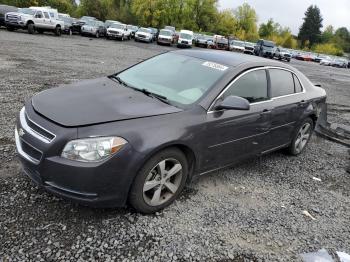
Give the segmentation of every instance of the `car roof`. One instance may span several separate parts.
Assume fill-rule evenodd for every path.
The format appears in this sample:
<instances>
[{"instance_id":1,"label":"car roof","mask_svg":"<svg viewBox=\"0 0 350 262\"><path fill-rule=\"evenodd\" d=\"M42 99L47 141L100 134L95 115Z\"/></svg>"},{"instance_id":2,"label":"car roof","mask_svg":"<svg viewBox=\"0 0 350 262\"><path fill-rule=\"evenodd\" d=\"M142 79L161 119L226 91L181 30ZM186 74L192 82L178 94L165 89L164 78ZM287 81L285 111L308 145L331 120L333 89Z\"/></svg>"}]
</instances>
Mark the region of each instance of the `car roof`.
<instances>
[{"instance_id":1,"label":"car roof","mask_svg":"<svg viewBox=\"0 0 350 262\"><path fill-rule=\"evenodd\" d=\"M254 63L263 64L267 66L277 66L286 68L290 68L290 67L280 62L256 56L249 55L233 52L214 50L179 50L177 51L172 51L172 53L180 54L205 60L218 63L227 65L231 67L236 67L242 64L249 63Z\"/></svg>"}]
</instances>

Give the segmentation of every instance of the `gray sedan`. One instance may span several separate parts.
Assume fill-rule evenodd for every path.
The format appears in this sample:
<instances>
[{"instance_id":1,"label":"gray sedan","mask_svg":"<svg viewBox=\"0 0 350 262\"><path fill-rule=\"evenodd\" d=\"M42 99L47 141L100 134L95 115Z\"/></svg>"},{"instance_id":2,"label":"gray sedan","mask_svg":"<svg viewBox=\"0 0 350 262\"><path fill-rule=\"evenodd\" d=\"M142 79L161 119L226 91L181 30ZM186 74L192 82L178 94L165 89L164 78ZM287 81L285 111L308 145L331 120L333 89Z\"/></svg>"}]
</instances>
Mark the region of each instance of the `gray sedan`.
<instances>
[{"instance_id":1,"label":"gray sedan","mask_svg":"<svg viewBox=\"0 0 350 262\"><path fill-rule=\"evenodd\" d=\"M16 144L24 172L36 183L51 193L91 206L106 207L123 206L128 203L139 212L151 213L167 207L177 198L187 183L195 177L234 164L250 157L262 155L282 149L292 155L301 154L309 141L322 106L326 99L326 92L321 88L313 85L304 75L294 68L280 62L242 54L207 50L183 50L159 55L108 77L74 83L65 87L52 88L39 93L26 102L18 117L15 133Z\"/></svg>"}]
</instances>

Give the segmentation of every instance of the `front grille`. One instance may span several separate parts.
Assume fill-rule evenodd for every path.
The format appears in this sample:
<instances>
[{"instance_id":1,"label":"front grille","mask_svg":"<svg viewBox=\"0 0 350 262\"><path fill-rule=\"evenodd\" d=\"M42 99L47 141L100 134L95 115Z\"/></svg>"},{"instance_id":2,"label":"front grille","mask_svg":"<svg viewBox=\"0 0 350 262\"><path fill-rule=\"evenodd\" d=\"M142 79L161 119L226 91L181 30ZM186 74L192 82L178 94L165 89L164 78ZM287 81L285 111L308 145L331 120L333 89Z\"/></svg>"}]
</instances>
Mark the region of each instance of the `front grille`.
<instances>
[{"instance_id":1,"label":"front grille","mask_svg":"<svg viewBox=\"0 0 350 262\"><path fill-rule=\"evenodd\" d=\"M186 41L181 41L182 44L188 44L188 42Z\"/></svg>"},{"instance_id":2,"label":"front grille","mask_svg":"<svg viewBox=\"0 0 350 262\"><path fill-rule=\"evenodd\" d=\"M41 152L23 140L21 138L21 141L20 141L23 152L25 153L32 158L39 162L41 162L40 161L42 157L42 152Z\"/></svg>"},{"instance_id":3,"label":"front grille","mask_svg":"<svg viewBox=\"0 0 350 262\"><path fill-rule=\"evenodd\" d=\"M146 36L142 34L138 34L138 37L142 38L146 38Z\"/></svg>"},{"instance_id":4,"label":"front grille","mask_svg":"<svg viewBox=\"0 0 350 262\"><path fill-rule=\"evenodd\" d=\"M284 57L288 57L288 58L292 56L288 54L284 54Z\"/></svg>"},{"instance_id":5,"label":"front grille","mask_svg":"<svg viewBox=\"0 0 350 262\"><path fill-rule=\"evenodd\" d=\"M26 121L28 126L36 133L46 139L50 142L55 138L55 135L38 125L29 119L29 118L26 113L25 116L25 121Z\"/></svg>"},{"instance_id":6,"label":"front grille","mask_svg":"<svg viewBox=\"0 0 350 262\"><path fill-rule=\"evenodd\" d=\"M6 20L11 23L17 23L18 22L18 18L20 18L16 15L12 15L8 14L7 16L6 14Z\"/></svg>"},{"instance_id":7,"label":"front grille","mask_svg":"<svg viewBox=\"0 0 350 262\"><path fill-rule=\"evenodd\" d=\"M254 48L252 47L245 47L246 50L251 50L252 52Z\"/></svg>"}]
</instances>

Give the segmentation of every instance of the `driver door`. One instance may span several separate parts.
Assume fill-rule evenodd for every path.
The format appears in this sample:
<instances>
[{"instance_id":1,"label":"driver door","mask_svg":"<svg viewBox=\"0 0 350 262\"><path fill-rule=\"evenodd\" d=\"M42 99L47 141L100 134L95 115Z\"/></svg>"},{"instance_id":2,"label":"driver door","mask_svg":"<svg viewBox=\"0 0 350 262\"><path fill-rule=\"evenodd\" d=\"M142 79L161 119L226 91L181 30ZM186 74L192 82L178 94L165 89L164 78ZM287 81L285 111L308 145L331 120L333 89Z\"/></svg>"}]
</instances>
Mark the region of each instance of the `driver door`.
<instances>
[{"instance_id":1,"label":"driver door","mask_svg":"<svg viewBox=\"0 0 350 262\"><path fill-rule=\"evenodd\" d=\"M45 19L43 14L42 11L38 10L38 12L37 10L34 16L34 20L35 26L43 28L45 27L44 23L44 19Z\"/></svg>"},{"instance_id":2,"label":"driver door","mask_svg":"<svg viewBox=\"0 0 350 262\"><path fill-rule=\"evenodd\" d=\"M270 130L272 105L268 95L268 89L267 78L265 69L257 69L244 74L240 77L235 79L229 86L227 90L222 94L214 105L219 103L226 97L232 95L246 98L250 103L250 109L246 111L236 110L223 110L217 111L214 109L210 109L207 115L207 127L205 149L202 165L206 171L231 164L249 156L256 155L263 151L267 148L267 137Z\"/></svg>"}]
</instances>

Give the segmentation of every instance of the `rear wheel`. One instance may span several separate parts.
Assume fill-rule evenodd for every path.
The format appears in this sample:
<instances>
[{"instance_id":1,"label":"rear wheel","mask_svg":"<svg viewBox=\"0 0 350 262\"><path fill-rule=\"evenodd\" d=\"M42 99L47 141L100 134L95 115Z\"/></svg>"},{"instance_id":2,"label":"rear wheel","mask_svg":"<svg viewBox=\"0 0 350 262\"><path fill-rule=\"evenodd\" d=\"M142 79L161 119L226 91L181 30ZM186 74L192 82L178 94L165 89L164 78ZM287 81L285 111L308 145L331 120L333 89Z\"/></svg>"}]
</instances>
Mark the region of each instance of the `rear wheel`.
<instances>
[{"instance_id":1,"label":"rear wheel","mask_svg":"<svg viewBox=\"0 0 350 262\"><path fill-rule=\"evenodd\" d=\"M30 34L34 34L35 30L34 25L35 24L32 23L28 24L28 33Z\"/></svg>"},{"instance_id":2,"label":"rear wheel","mask_svg":"<svg viewBox=\"0 0 350 262\"><path fill-rule=\"evenodd\" d=\"M95 37L98 38L100 37L100 35L98 31L97 30Z\"/></svg>"},{"instance_id":3,"label":"rear wheel","mask_svg":"<svg viewBox=\"0 0 350 262\"><path fill-rule=\"evenodd\" d=\"M306 118L298 127L294 133L293 139L290 146L287 148L287 152L292 155L297 155L301 154L304 150L310 139L312 135L313 129L314 123L313 125L313 120L310 118Z\"/></svg>"},{"instance_id":4,"label":"rear wheel","mask_svg":"<svg viewBox=\"0 0 350 262\"><path fill-rule=\"evenodd\" d=\"M129 196L129 203L138 211L144 213L153 213L166 207L172 203L179 195L185 186L188 174L188 164L185 155L179 150L175 148L171 148L162 151L150 158L139 172L136 177L131 188Z\"/></svg>"}]
</instances>

